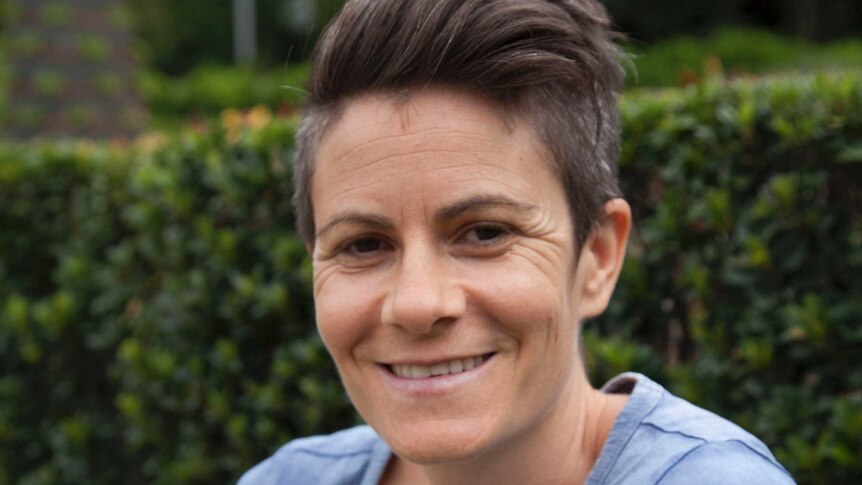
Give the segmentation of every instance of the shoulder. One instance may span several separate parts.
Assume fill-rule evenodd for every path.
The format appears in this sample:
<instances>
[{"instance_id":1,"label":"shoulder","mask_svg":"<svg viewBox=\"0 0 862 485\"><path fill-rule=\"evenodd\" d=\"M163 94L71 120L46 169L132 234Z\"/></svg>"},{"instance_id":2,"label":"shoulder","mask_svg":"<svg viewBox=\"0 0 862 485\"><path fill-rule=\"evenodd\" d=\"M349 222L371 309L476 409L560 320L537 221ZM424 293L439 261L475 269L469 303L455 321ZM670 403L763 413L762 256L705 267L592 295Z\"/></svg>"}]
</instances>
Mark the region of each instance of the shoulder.
<instances>
[{"instance_id":1,"label":"shoulder","mask_svg":"<svg viewBox=\"0 0 862 485\"><path fill-rule=\"evenodd\" d=\"M317 436L293 440L283 446L274 454L245 473L240 479L238 485L315 484L361 484L368 477L381 474L389 457L389 449L369 426L358 426L329 435Z\"/></svg>"},{"instance_id":2,"label":"shoulder","mask_svg":"<svg viewBox=\"0 0 862 485\"><path fill-rule=\"evenodd\" d=\"M635 380L629 402L615 424L603 453L610 452L605 479L599 483L646 483L666 485L698 483L703 484L793 484L793 479L778 462L764 443L740 427L721 417L673 395L656 383L641 375L629 374L627 378Z\"/></svg>"},{"instance_id":3,"label":"shoulder","mask_svg":"<svg viewBox=\"0 0 862 485\"><path fill-rule=\"evenodd\" d=\"M660 485L679 485L696 483L706 485L760 484L767 485L786 485L795 483L791 476L772 458L763 455L742 441L723 441L719 442L706 442L690 450L670 467L665 472L656 483Z\"/></svg>"}]
</instances>

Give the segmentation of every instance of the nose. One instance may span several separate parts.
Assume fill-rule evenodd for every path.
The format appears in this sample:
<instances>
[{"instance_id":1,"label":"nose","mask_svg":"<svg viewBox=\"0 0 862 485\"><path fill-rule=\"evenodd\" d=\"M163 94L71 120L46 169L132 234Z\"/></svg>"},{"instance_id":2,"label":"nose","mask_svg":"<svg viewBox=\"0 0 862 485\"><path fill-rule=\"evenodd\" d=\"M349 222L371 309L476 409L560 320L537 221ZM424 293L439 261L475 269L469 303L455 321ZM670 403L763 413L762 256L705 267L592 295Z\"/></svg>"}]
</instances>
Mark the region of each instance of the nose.
<instances>
[{"instance_id":1,"label":"nose","mask_svg":"<svg viewBox=\"0 0 862 485\"><path fill-rule=\"evenodd\" d=\"M454 320L463 316L466 308L465 296L454 278L447 269L443 257L426 248L405 251L396 268L392 285L387 294L383 304L381 319L383 324L399 326L415 334L424 334L432 331L436 324Z\"/></svg>"}]
</instances>

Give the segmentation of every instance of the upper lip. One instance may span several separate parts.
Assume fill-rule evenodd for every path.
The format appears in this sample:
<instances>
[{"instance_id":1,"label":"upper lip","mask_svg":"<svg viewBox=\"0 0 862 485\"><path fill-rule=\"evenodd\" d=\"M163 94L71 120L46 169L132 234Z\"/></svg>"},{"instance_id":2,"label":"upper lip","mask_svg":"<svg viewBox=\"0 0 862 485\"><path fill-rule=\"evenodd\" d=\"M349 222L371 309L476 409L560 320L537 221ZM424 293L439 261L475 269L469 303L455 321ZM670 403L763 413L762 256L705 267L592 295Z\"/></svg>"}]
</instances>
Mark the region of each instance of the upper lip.
<instances>
[{"instance_id":1,"label":"upper lip","mask_svg":"<svg viewBox=\"0 0 862 485\"><path fill-rule=\"evenodd\" d=\"M404 365L427 366L449 362L454 360L458 360L483 356L489 356L495 352L476 352L478 353L461 354L449 357L420 357L412 356L408 358L387 360L378 362L383 365Z\"/></svg>"}]
</instances>

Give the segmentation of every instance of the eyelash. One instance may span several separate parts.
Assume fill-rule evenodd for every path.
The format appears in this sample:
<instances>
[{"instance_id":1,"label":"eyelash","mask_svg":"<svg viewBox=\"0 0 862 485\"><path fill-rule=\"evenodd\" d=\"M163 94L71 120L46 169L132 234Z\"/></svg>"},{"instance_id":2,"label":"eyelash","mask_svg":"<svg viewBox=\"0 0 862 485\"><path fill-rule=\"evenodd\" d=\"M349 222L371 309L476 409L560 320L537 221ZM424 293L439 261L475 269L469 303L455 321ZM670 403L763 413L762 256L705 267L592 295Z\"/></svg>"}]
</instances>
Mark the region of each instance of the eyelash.
<instances>
[{"instance_id":1,"label":"eyelash","mask_svg":"<svg viewBox=\"0 0 862 485\"><path fill-rule=\"evenodd\" d=\"M510 226L498 223L479 223L469 227L459 236L458 241L463 241L471 233L481 230L489 230L496 231L499 233L492 238L484 240L480 239L476 241L470 242L470 244L475 244L481 247L487 247L496 245L515 233L514 229Z\"/></svg>"},{"instance_id":2,"label":"eyelash","mask_svg":"<svg viewBox=\"0 0 862 485\"><path fill-rule=\"evenodd\" d=\"M351 240L345 243L339 251L355 258L364 258L375 256L382 250L386 249L387 243L383 237L374 235L364 235ZM370 242L368 241L379 242L380 247L371 251L362 252L356 251L356 245L363 242Z\"/></svg>"}]
</instances>

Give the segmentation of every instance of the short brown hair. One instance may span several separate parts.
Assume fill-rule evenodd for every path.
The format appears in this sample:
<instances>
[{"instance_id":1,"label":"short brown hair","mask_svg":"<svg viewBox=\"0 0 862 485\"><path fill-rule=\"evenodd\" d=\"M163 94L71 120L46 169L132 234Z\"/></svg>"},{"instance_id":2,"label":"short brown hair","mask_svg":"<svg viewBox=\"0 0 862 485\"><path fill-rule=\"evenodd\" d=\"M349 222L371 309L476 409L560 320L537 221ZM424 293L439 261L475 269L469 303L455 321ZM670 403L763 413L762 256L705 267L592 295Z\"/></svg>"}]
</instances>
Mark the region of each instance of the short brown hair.
<instances>
[{"instance_id":1,"label":"short brown hair","mask_svg":"<svg viewBox=\"0 0 862 485\"><path fill-rule=\"evenodd\" d=\"M349 0L320 37L313 57L309 93L296 139L295 188L294 198L299 234L308 245L314 243L315 229L311 199L311 180L318 146L329 124L338 118L348 100L367 93L403 92L428 86L441 86L475 93L500 104L506 112L522 117L533 128L545 148L566 194L575 227L577 247L581 247L601 215L603 203L620 195L615 171L620 139L616 97L623 83L621 56L604 7L596 0Z\"/></svg>"}]
</instances>

